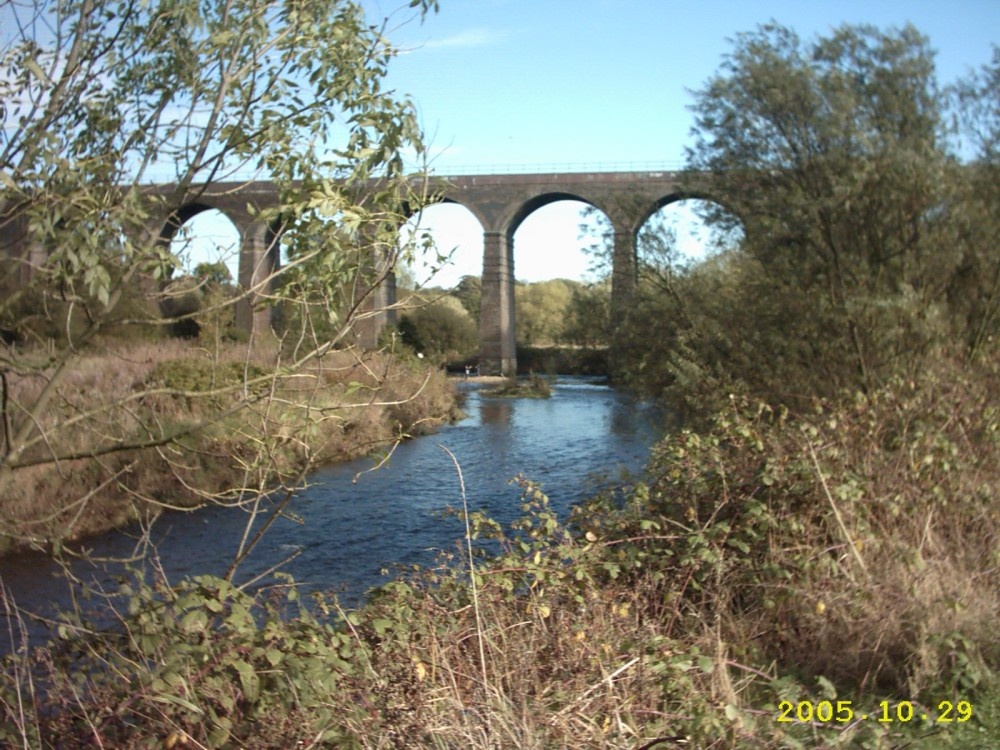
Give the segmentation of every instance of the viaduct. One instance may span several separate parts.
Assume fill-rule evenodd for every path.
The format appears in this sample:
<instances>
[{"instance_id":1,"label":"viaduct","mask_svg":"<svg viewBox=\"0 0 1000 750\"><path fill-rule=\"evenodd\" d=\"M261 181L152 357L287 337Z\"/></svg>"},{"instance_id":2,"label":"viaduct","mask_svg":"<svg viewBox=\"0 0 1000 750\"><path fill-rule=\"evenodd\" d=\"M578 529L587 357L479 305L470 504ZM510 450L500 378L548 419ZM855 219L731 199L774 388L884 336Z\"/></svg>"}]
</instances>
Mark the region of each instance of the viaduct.
<instances>
[{"instance_id":1,"label":"viaduct","mask_svg":"<svg viewBox=\"0 0 1000 750\"><path fill-rule=\"evenodd\" d=\"M678 171L622 171L618 172L561 172L522 174L464 175L430 178L429 191L441 201L457 203L467 208L482 224L484 239L480 339L480 365L484 374L514 374L516 367L514 289L514 234L522 222L536 210L552 202L569 199L584 202L604 212L614 231L611 318L619 321L636 283L637 234L646 220L662 206L695 194L685 190ZM168 238L175 227L203 211L217 208L233 222L241 237L238 283L246 289L255 288L278 263L277 246L272 228L255 220L247 206L263 209L274 205L278 195L271 182L215 183L191 202L177 208L172 222L163 221L157 233ZM270 324L270 309L256 309L250 298L237 311L237 325L248 331L265 330ZM382 327L393 318L392 309L363 321L359 331L359 344L373 346ZM393 277L374 293L373 309L382 309L396 302ZM35 249L16 248L20 243L8 237L3 244L27 259L27 268L44 257Z\"/></svg>"},{"instance_id":2,"label":"viaduct","mask_svg":"<svg viewBox=\"0 0 1000 750\"><path fill-rule=\"evenodd\" d=\"M434 187L443 200L457 203L469 209L479 221L484 230L484 244L480 325L480 363L483 373L511 375L516 371L514 292L514 234L522 222L534 211L552 202L570 199L584 202L602 211L611 223L614 235L613 250L611 320L620 320L636 283L637 266L636 257L638 232L647 219L664 205L688 196L683 192L679 173L667 171L611 172L488 175L465 175L451 177Z\"/></svg>"}]
</instances>

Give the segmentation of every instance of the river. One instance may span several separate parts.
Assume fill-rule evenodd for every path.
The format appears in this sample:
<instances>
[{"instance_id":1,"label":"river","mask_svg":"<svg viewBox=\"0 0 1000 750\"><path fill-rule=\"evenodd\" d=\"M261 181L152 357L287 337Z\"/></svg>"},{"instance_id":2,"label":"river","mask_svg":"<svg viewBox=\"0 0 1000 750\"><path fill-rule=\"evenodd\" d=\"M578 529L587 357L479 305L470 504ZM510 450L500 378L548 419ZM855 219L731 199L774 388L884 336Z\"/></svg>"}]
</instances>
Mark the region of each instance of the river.
<instances>
[{"instance_id":1,"label":"river","mask_svg":"<svg viewBox=\"0 0 1000 750\"><path fill-rule=\"evenodd\" d=\"M487 397L476 384L460 382L467 417L430 435L399 444L386 465L372 472L372 458L318 469L238 570L236 582L248 581L294 555L282 568L306 589L337 591L345 604L358 604L366 590L387 580L382 571L396 564L433 564L439 549L453 550L464 531L459 517L442 513L447 507L461 508L460 481L446 447L460 464L470 510L483 510L505 524L519 515L519 489L509 481L520 473L541 484L563 518L572 504L642 468L649 448L662 431L661 413L602 384L576 378L560 378L549 399ZM202 573L223 574L231 562L249 517L245 511L213 507L189 513L167 513L154 524L151 537L168 580ZM27 554L0 561L0 577L18 604L27 609L49 613L68 604L71 593L56 564L43 555ZM138 533L126 529L87 542L91 558L124 558L136 551ZM78 562L72 569L78 578L114 591L122 565L111 561L98 564Z\"/></svg>"}]
</instances>

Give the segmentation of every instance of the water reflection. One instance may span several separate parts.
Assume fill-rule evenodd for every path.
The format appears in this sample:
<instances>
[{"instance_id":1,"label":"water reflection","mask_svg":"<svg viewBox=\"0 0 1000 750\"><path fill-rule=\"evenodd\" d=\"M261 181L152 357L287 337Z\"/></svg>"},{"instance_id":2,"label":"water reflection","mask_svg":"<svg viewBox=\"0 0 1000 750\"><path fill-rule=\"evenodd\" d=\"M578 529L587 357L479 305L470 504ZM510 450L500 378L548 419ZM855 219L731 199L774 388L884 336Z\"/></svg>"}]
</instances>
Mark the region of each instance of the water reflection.
<instances>
[{"instance_id":1,"label":"water reflection","mask_svg":"<svg viewBox=\"0 0 1000 750\"><path fill-rule=\"evenodd\" d=\"M509 425L513 400L508 398L485 398L480 400L480 405L479 412L481 424L504 428Z\"/></svg>"}]
</instances>

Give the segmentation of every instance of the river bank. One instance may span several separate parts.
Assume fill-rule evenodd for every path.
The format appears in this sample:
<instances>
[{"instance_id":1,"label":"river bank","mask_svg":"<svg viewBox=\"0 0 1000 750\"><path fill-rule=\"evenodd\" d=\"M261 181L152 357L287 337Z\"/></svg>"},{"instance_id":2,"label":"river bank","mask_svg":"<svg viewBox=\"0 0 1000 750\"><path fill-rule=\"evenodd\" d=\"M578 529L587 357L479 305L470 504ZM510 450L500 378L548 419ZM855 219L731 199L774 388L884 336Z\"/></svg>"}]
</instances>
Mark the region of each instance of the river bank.
<instances>
[{"instance_id":1,"label":"river bank","mask_svg":"<svg viewBox=\"0 0 1000 750\"><path fill-rule=\"evenodd\" d=\"M134 558L136 546L142 543L155 559L158 576L173 584L199 575L225 575L239 553L241 539L253 537L266 523L268 527L230 579L238 586L253 580L276 566L299 582L300 595L335 592L344 607L360 607L366 591L391 581L389 572L414 565L433 566L442 550L450 551L462 533L462 523L452 510L460 505L463 486L471 507L506 524L519 514L519 491L510 481L522 473L551 488L553 511L567 519L571 508L641 470L651 446L661 434L661 411L590 379L567 377L553 381L551 399L492 397L485 382L450 382L460 395L464 417L395 446L389 458L378 454L322 466L311 472L289 503L276 515L273 502L263 502L256 517L247 509L213 505L194 512L165 512L151 525L134 525L69 546L68 553L87 552L84 560L65 554L62 562L71 566L68 577L51 557L41 553L10 556L0 564L8 596L30 612L52 616L75 609L68 578L97 590L116 591L120 578L130 576L126 566L112 561ZM90 611L91 621L109 627L109 604L102 601ZM42 644L53 633L39 627L30 633L31 643ZM450 454L461 468L461 485L456 469ZM6 650L0 638L0 655Z\"/></svg>"},{"instance_id":2,"label":"river bank","mask_svg":"<svg viewBox=\"0 0 1000 750\"><path fill-rule=\"evenodd\" d=\"M374 352L335 351L293 370L283 366L277 347L259 346L253 351L235 344L210 351L192 342L165 340L109 347L105 354L78 358L38 430L43 436L60 435L43 441L23 466L0 475L0 555L28 548L45 550L154 516L168 509L187 509L211 503L237 505L249 494L293 486L307 469L378 452L412 436L424 433L459 416L456 391L445 376L417 359ZM28 401L41 384L13 377L10 386L12 401ZM70 460L47 460L58 453L78 455Z\"/></svg>"},{"instance_id":3,"label":"river bank","mask_svg":"<svg viewBox=\"0 0 1000 750\"><path fill-rule=\"evenodd\" d=\"M478 509L479 486L469 487L470 510L459 545L434 564L411 566L353 610L334 596L295 585L286 575L259 589L204 574L164 583L131 581L117 590L126 600L112 631L78 633L32 657L26 648L7 658L0 698L12 720L0 742L59 748L70 738L116 746L285 748L295 745L373 750L389 747L590 747L616 750L678 745L776 750L841 747L993 750L1000 735L999 654L994 632L1000 604L996 581L998 455L995 365L982 373L946 367L797 416L738 398L703 431L680 430L654 446L646 474L563 513L552 491L522 479L518 506L499 505L506 517ZM562 399L558 389L552 400L479 398L482 421L447 430L486 433L531 414L543 421ZM534 420L521 428L519 463L539 455ZM31 699L30 669L56 687L42 699ZM501 452L485 450L471 461L493 477ZM433 465L409 466L404 489L434 474ZM392 518L414 499L397 491L385 509ZM317 542L327 547L344 546L330 526ZM564 420L557 431L568 440L578 433ZM376 522L372 534L391 536Z\"/></svg>"}]
</instances>

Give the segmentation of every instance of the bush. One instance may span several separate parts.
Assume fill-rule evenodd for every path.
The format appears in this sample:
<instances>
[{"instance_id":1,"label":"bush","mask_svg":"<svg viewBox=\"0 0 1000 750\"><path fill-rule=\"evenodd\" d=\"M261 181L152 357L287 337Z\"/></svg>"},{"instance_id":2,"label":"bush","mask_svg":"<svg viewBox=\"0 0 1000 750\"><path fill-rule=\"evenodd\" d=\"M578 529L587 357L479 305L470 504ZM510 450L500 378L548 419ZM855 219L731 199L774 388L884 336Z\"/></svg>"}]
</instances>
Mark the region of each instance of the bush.
<instances>
[{"instance_id":1,"label":"bush","mask_svg":"<svg viewBox=\"0 0 1000 750\"><path fill-rule=\"evenodd\" d=\"M398 328L404 342L414 350L425 354L433 361L459 360L476 351L478 346L478 332L472 319L459 303L450 304L451 298L444 298L449 301L440 300L422 307L412 310L401 316Z\"/></svg>"},{"instance_id":2,"label":"bush","mask_svg":"<svg viewBox=\"0 0 1000 750\"><path fill-rule=\"evenodd\" d=\"M663 596L677 603L670 622L682 630L702 621L718 622L725 642L744 645L759 664L775 663L782 673L828 678L841 688L931 700L940 695L971 694L1000 662L1000 651L991 633L1000 611L998 576L1000 524L993 502L1000 491L1000 413L997 409L997 366L974 372L947 365L926 373L921 382L897 381L873 394L817 407L799 418L738 399L703 433L685 430L664 440L652 452L648 481L635 487L620 513L605 503L578 512L581 529L600 538L645 539L653 529L672 538L622 544L617 551L622 569L641 577L654 570Z\"/></svg>"}]
</instances>

